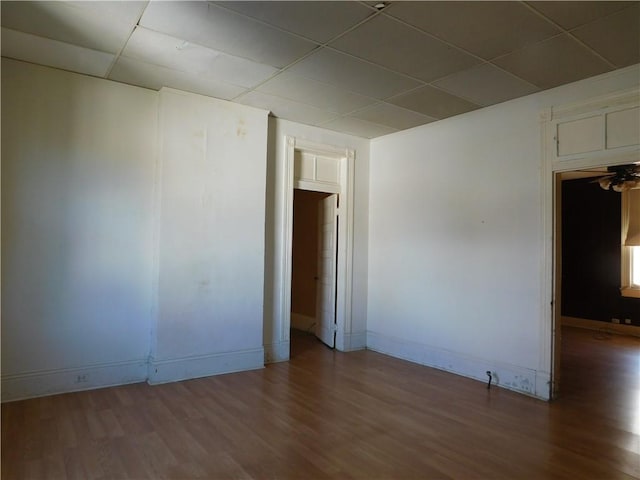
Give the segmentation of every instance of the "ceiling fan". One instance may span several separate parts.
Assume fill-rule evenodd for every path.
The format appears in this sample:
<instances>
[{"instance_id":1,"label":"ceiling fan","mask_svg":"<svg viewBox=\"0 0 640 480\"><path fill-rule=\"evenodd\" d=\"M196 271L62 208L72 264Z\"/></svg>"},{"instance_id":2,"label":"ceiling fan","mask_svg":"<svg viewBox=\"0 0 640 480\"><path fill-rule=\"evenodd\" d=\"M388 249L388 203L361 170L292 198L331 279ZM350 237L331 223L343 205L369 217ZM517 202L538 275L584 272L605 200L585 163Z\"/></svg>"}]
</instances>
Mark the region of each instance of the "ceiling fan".
<instances>
[{"instance_id":1,"label":"ceiling fan","mask_svg":"<svg viewBox=\"0 0 640 480\"><path fill-rule=\"evenodd\" d=\"M628 164L626 165L610 166L607 168L608 174L601 177L596 180L604 190L611 190L619 192L640 188L640 164Z\"/></svg>"}]
</instances>

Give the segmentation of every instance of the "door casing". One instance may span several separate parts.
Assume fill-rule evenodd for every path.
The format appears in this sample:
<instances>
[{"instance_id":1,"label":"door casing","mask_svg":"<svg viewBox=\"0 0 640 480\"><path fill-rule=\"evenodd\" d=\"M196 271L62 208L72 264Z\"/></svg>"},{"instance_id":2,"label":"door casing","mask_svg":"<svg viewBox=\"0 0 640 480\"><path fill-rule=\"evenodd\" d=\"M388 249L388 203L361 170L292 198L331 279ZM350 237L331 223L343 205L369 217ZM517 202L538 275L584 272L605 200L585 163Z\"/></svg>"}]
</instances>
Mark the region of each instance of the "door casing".
<instances>
[{"instance_id":1,"label":"door casing","mask_svg":"<svg viewBox=\"0 0 640 480\"><path fill-rule=\"evenodd\" d=\"M593 115L605 115L610 111L617 111L638 106L638 88L633 88L628 90L609 94L564 106L547 108L540 113L542 157L541 204L542 208L541 229L543 249L541 289L541 370L549 372L549 399L556 398L560 390L561 314L561 276L562 272L561 257L561 219L560 200L561 186L560 173L638 162L640 158L640 146L636 145L579 154L562 159L558 158L557 122L583 118Z\"/></svg>"},{"instance_id":2,"label":"door casing","mask_svg":"<svg viewBox=\"0 0 640 480\"><path fill-rule=\"evenodd\" d=\"M338 237L336 295L336 350L347 351L351 349L349 340L351 331L353 256L353 226L354 198L353 194L355 153L353 149L321 144L290 136L285 136L285 157L282 183L284 187L282 209L283 224L282 229L281 260L280 269L282 273L278 290L280 294L278 314L278 342L289 344L290 340L291 312L291 286L294 188L339 194L338 219ZM297 182L294 176L294 164L296 151L315 154L336 159L339 164L339 181L336 185L316 184L312 182Z\"/></svg>"}]
</instances>

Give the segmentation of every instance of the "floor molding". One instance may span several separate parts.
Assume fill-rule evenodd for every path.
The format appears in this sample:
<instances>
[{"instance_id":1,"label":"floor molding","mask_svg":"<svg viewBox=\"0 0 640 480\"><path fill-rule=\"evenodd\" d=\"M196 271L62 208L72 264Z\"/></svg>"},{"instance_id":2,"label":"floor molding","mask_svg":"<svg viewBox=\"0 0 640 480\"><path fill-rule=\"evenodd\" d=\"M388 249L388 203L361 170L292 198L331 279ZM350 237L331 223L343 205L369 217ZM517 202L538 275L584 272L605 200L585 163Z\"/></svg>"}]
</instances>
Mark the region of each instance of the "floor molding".
<instances>
[{"instance_id":1,"label":"floor molding","mask_svg":"<svg viewBox=\"0 0 640 480\"><path fill-rule=\"evenodd\" d=\"M264 368L264 348L257 348L249 350L237 351L168 359L149 359L148 383L152 385L208 376Z\"/></svg>"},{"instance_id":2,"label":"floor molding","mask_svg":"<svg viewBox=\"0 0 640 480\"><path fill-rule=\"evenodd\" d=\"M147 359L141 359L132 361L97 364L80 367L30 372L21 374L3 375L1 381L2 389L1 402L12 401L49 395L100 388L126 384L144 382L147 378Z\"/></svg>"},{"instance_id":3,"label":"floor molding","mask_svg":"<svg viewBox=\"0 0 640 480\"><path fill-rule=\"evenodd\" d=\"M561 321L563 326L568 326L586 329L590 330L603 331L610 333L640 337L640 327L631 325L621 324L617 324L593 320L584 319L573 317L562 316Z\"/></svg>"},{"instance_id":4,"label":"floor molding","mask_svg":"<svg viewBox=\"0 0 640 480\"><path fill-rule=\"evenodd\" d=\"M313 328L316 324L316 318L297 313L291 312L291 328L307 332L313 332Z\"/></svg>"},{"instance_id":5,"label":"floor molding","mask_svg":"<svg viewBox=\"0 0 640 480\"><path fill-rule=\"evenodd\" d=\"M550 373L469 356L431 346L392 337L375 332L367 331L367 349L423 365L470 378L486 383L488 380L487 371L492 372L492 385L511 390L548 401L550 390L549 391Z\"/></svg>"},{"instance_id":6,"label":"floor molding","mask_svg":"<svg viewBox=\"0 0 640 480\"><path fill-rule=\"evenodd\" d=\"M288 361L290 357L290 341L285 341L281 342L264 345L264 363L267 364Z\"/></svg>"},{"instance_id":7,"label":"floor molding","mask_svg":"<svg viewBox=\"0 0 640 480\"><path fill-rule=\"evenodd\" d=\"M344 351L353 351L362 350L367 348L367 332L361 332L359 333L350 333L344 335Z\"/></svg>"}]
</instances>

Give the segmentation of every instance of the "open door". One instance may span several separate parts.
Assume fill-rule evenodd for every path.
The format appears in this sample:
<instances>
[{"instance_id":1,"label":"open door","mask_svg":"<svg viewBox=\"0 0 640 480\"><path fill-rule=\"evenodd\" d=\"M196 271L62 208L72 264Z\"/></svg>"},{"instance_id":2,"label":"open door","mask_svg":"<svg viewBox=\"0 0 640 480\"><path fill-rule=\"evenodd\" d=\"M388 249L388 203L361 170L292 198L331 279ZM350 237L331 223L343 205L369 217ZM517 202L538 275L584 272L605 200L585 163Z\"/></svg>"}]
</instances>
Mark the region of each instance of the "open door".
<instances>
[{"instance_id":1,"label":"open door","mask_svg":"<svg viewBox=\"0 0 640 480\"><path fill-rule=\"evenodd\" d=\"M318 206L318 271L316 279L316 319L317 323L315 333L318 338L331 348L335 348L336 322L336 280L338 225L337 219L338 195L333 194L319 201Z\"/></svg>"}]
</instances>

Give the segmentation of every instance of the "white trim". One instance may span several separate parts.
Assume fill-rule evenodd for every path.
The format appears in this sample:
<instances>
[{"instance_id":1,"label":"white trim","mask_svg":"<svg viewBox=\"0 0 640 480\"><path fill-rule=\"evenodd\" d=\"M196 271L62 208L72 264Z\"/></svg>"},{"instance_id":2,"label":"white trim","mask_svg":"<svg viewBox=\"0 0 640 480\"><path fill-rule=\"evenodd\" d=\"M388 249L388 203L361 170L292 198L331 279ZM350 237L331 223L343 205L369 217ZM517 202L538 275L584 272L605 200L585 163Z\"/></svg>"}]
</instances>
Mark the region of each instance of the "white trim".
<instances>
[{"instance_id":1,"label":"white trim","mask_svg":"<svg viewBox=\"0 0 640 480\"><path fill-rule=\"evenodd\" d=\"M351 331L353 239L354 168L355 154L353 149L325 145L286 135L285 140L285 160L282 174L283 196L282 216L283 220L282 233L280 290L281 294L278 318L280 329L276 344L289 342L289 331L291 324L291 269L293 218L294 173L295 150L317 154L341 159L340 174L340 201L338 221L339 225L337 285L336 349L346 351L345 338Z\"/></svg>"},{"instance_id":2,"label":"white trim","mask_svg":"<svg viewBox=\"0 0 640 480\"><path fill-rule=\"evenodd\" d=\"M556 332L553 320L555 305L555 277L553 270L555 263L547 260L546 255L543 255L541 269L540 314L540 346L539 369L553 371L555 353L554 349ZM541 236L540 241L544 252L553 252L553 233L555 229L555 215L547 215L548 210L554 208L555 202L555 188L550 162L543 161L541 171L541 213L540 217L541 229ZM548 151L554 148L553 138L548 134L549 124L553 111L549 108L540 114L542 151L545 159L551 158ZM548 399L553 395L552 374L548 387Z\"/></svg>"},{"instance_id":3,"label":"white trim","mask_svg":"<svg viewBox=\"0 0 640 480\"><path fill-rule=\"evenodd\" d=\"M291 301L292 249L293 216L294 178L294 163L296 142L295 137L285 136L285 159L283 173L284 202L283 203L283 228L281 258L281 273L282 271L280 290L281 294L280 311L280 334L277 340L280 342L290 342L289 333L291 321L290 317ZM287 359L290 357L287 351Z\"/></svg>"},{"instance_id":4,"label":"white trim","mask_svg":"<svg viewBox=\"0 0 640 480\"><path fill-rule=\"evenodd\" d=\"M337 317L336 321L338 328L336 335L336 348L341 351L347 351L347 343L345 337L351 333L352 317L352 276L353 256L354 182L354 150L346 148L346 155L341 167L341 196L339 209L338 262L337 295Z\"/></svg>"},{"instance_id":5,"label":"white trim","mask_svg":"<svg viewBox=\"0 0 640 480\"><path fill-rule=\"evenodd\" d=\"M550 108L551 118L549 119L578 117L602 110L619 110L630 107L637 106L640 104L640 94L638 88L635 87L613 93L606 94L583 101L575 102L560 106Z\"/></svg>"},{"instance_id":6,"label":"white trim","mask_svg":"<svg viewBox=\"0 0 640 480\"><path fill-rule=\"evenodd\" d=\"M253 349L221 353L158 360L150 358L148 372L148 383L152 385L215 375L264 368L264 348Z\"/></svg>"},{"instance_id":7,"label":"white trim","mask_svg":"<svg viewBox=\"0 0 640 480\"><path fill-rule=\"evenodd\" d=\"M147 377L147 358L122 362L116 362L96 364L86 366L29 372L2 376L2 402L19 400L55 394L86 390L126 384L144 382Z\"/></svg>"},{"instance_id":8,"label":"white trim","mask_svg":"<svg viewBox=\"0 0 640 480\"><path fill-rule=\"evenodd\" d=\"M266 344L264 347L264 363L267 364L288 361L290 356L290 341L277 342L279 343Z\"/></svg>"},{"instance_id":9,"label":"white trim","mask_svg":"<svg viewBox=\"0 0 640 480\"><path fill-rule=\"evenodd\" d=\"M437 347L399 339L375 332L367 331L367 348L380 353L459 375L483 382L488 382L487 370L492 373L492 385L511 390L548 401L550 376L549 372L532 370L508 364L471 356L464 354L443 349Z\"/></svg>"},{"instance_id":10,"label":"white trim","mask_svg":"<svg viewBox=\"0 0 640 480\"><path fill-rule=\"evenodd\" d=\"M621 291L621 295L624 297L633 298L640 298L640 288L630 287L624 287L619 291Z\"/></svg>"},{"instance_id":11,"label":"white trim","mask_svg":"<svg viewBox=\"0 0 640 480\"><path fill-rule=\"evenodd\" d=\"M360 332L358 333L350 333L344 335L344 347L343 351L352 351L363 350L367 348L367 332Z\"/></svg>"},{"instance_id":12,"label":"white trim","mask_svg":"<svg viewBox=\"0 0 640 480\"><path fill-rule=\"evenodd\" d=\"M294 180L294 188L299 189L311 191L328 193L335 194L339 194L341 191L341 187L332 183L326 182L313 181L303 180Z\"/></svg>"}]
</instances>

